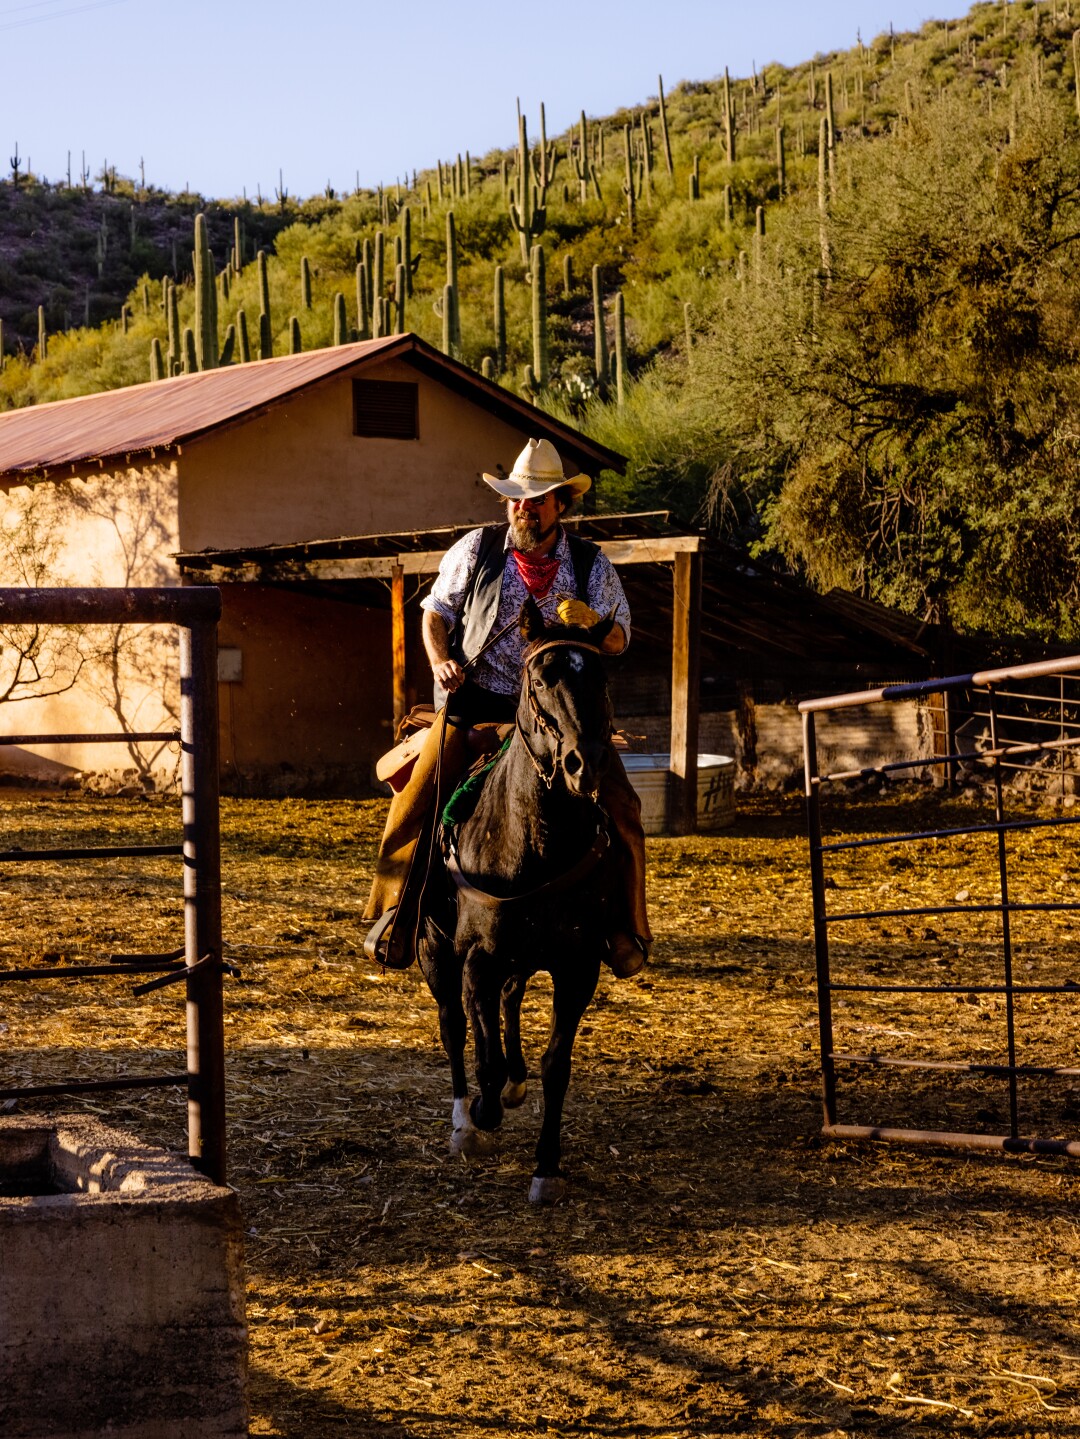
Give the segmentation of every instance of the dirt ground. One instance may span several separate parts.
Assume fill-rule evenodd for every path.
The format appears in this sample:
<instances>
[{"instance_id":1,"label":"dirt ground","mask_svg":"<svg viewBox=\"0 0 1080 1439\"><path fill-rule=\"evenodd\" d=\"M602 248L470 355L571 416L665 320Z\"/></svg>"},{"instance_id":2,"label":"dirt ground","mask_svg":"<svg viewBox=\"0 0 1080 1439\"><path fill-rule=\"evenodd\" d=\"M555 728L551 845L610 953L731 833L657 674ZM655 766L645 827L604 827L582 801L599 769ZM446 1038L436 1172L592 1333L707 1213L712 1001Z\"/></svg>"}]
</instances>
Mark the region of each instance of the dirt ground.
<instances>
[{"instance_id":1,"label":"dirt ground","mask_svg":"<svg viewBox=\"0 0 1080 1439\"><path fill-rule=\"evenodd\" d=\"M362 959L359 922L382 803L230 801L223 805L225 935L244 976L226 987L231 1171L247 1220L253 1434L310 1439L349 1433L374 1439L580 1436L1080 1434L1078 1161L821 1142L813 946L801 804L773 797L742 802L736 826L715 836L649 841L655 956L642 981L615 982L606 970L579 1042L565 1130L570 1199L548 1211L525 1202L539 1115L535 1092L506 1122L497 1158L479 1165L449 1155L449 1087L432 1004L416 971L383 976ZM958 988L948 995L838 994L838 1050L980 1060L1005 1057L1002 1002L974 988L995 981L994 916L836 926L833 977L878 984L935 978ZM122 949L167 950L181 941L181 904L174 860L0 868L0 967L26 958L88 960ZM0 986L0 1071L6 1084L177 1068L183 1041L182 999L175 989L132 999L130 979ZM830 870L832 911L994 899L994 840L940 840L921 856L894 847L842 852ZM841 1120L1003 1133L1008 1113L1002 1082L942 1071L845 1067L841 1068ZM5 790L0 847L175 838L179 814L172 800L96 800ZM1080 876L1075 830L1031 830L1015 838L1011 898L1068 899ZM1018 1048L1023 1062L1076 1065L1080 1025L1073 996L1027 995L1017 1001ZM1035 983L1080 977L1071 914L1017 915L1017 973ZM969 801L850 804L833 817L839 837L959 823L976 813ZM169 1090L101 1096L85 1106L148 1137L183 1146L183 1100ZM1021 1131L1074 1137L1080 1127L1080 1075L1028 1082L1021 1094ZM539 979L526 1002L525 1035L533 1059L544 1041L546 989Z\"/></svg>"}]
</instances>

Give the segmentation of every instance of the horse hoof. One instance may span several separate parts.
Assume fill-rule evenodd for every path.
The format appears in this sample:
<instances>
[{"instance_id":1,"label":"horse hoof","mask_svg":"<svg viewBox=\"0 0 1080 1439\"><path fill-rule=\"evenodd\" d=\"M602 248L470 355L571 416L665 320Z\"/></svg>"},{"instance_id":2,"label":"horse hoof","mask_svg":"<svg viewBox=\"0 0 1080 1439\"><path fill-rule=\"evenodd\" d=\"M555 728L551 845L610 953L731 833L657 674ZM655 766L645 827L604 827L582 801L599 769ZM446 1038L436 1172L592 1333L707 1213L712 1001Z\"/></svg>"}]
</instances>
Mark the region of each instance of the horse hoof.
<instances>
[{"instance_id":1,"label":"horse hoof","mask_svg":"<svg viewBox=\"0 0 1080 1439\"><path fill-rule=\"evenodd\" d=\"M508 1081L502 1093L502 1102L505 1107L511 1109L519 1107L525 1100L527 1093L527 1082L516 1083L512 1081Z\"/></svg>"},{"instance_id":2,"label":"horse hoof","mask_svg":"<svg viewBox=\"0 0 1080 1439\"><path fill-rule=\"evenodd\" d=\"M494 1153L496 1145L495 1133L470 1126L453 1129L450 1143L451 1153L469 1158L478 1158L489 1157Z\"/></svg>"},{"instance_id":3,"label":"horse hoof","mask_svg":"<svg viewBox=\"0 0 1080 1439\"><path fill-rule=\"evenodd\" d=\"M534 1176L531 1182L529 1194L530 1203L541 1205L552 1205L561 1201L565 1196L567 1188L566 1180L557 1176Z\"/></svg>"}]
</instances>

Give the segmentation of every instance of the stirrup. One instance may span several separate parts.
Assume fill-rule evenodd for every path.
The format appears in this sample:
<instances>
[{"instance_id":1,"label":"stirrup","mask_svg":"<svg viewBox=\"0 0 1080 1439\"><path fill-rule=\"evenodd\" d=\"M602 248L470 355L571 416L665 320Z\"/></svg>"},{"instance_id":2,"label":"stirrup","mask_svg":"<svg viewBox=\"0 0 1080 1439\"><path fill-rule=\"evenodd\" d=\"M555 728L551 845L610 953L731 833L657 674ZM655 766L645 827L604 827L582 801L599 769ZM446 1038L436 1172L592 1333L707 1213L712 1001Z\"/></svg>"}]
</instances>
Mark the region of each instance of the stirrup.
<instances>
[{"instance_id":1,"label":"stirrup","mask_svg":"<svg viewBox=\"0 0 1080 1439\"><path fill-rule=\"evenodd\" d=\"M401 945L393 943L393 929L399 906L392 906L383 913L368 932L363 943L363 951L366 957L389 968L404 969L411 963L412 955L401 955Z\"/></svg>"}]
</instances>

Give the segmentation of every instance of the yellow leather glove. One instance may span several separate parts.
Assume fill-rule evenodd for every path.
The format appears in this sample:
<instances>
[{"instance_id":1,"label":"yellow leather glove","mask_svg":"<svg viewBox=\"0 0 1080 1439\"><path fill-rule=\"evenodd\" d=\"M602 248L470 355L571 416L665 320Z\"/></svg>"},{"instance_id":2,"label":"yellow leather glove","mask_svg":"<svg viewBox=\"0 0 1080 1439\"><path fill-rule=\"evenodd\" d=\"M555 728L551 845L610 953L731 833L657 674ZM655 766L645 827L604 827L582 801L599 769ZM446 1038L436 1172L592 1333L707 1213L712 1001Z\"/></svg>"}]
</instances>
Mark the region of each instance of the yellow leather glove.
<instances>
[{"instance_id":1,"label":"yellow leather glove","mask_svg":"<svg viewBox=\"0 0 1080 1439\"><path fill-rule=\"evenodd\" d=\"M599 622L600 616L581 600L567 597L560 600L556 608L556 612L561 623L581 627L590 628Z\"/></svg>"}]
</instances>

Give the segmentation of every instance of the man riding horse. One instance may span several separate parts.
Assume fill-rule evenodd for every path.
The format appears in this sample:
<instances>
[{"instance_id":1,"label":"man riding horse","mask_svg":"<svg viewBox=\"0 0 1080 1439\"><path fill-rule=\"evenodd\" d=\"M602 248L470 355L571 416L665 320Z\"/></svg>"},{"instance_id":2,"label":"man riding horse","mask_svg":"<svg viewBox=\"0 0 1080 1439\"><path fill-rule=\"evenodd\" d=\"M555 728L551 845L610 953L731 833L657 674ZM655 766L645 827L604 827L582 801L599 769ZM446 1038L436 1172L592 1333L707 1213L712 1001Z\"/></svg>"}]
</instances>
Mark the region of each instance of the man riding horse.
<instances>
[{"instance_id":1,"label":"man riding horse","mask_svg":"<svg viewBox=\"0 0 1080 1439\"><path fill-rule=\"evenodd\" d=\"M589 489L592 480L580 475L568 479L553 444L530 439L507 478L484 473L484 479L506 502L507 524L472 530L446 552L430 594L423 601L423 640L434 678L436 706L445 706L445 725L437 721L428 732L407 783L392 799L364 919L371 924L364 952L393 968L406 968L414 957L417 917L427 869L430 835L438 804L449 795L469 764L469 729L480 723L513 723L522 679L522 637L516 621L524 603L531 595L547 622L589 627L608 614L615 620L599 647L608 654L622 654L630 638L629 610L617 573L596 545L568 533L560 522L575 500ZM613 824L625 887L623 912L609 937L605 961L620 978L635 975L647 960L652 937L646 912L644 843L639 801L612 746L598 795Z\"/></svg>"}]
</instances>

